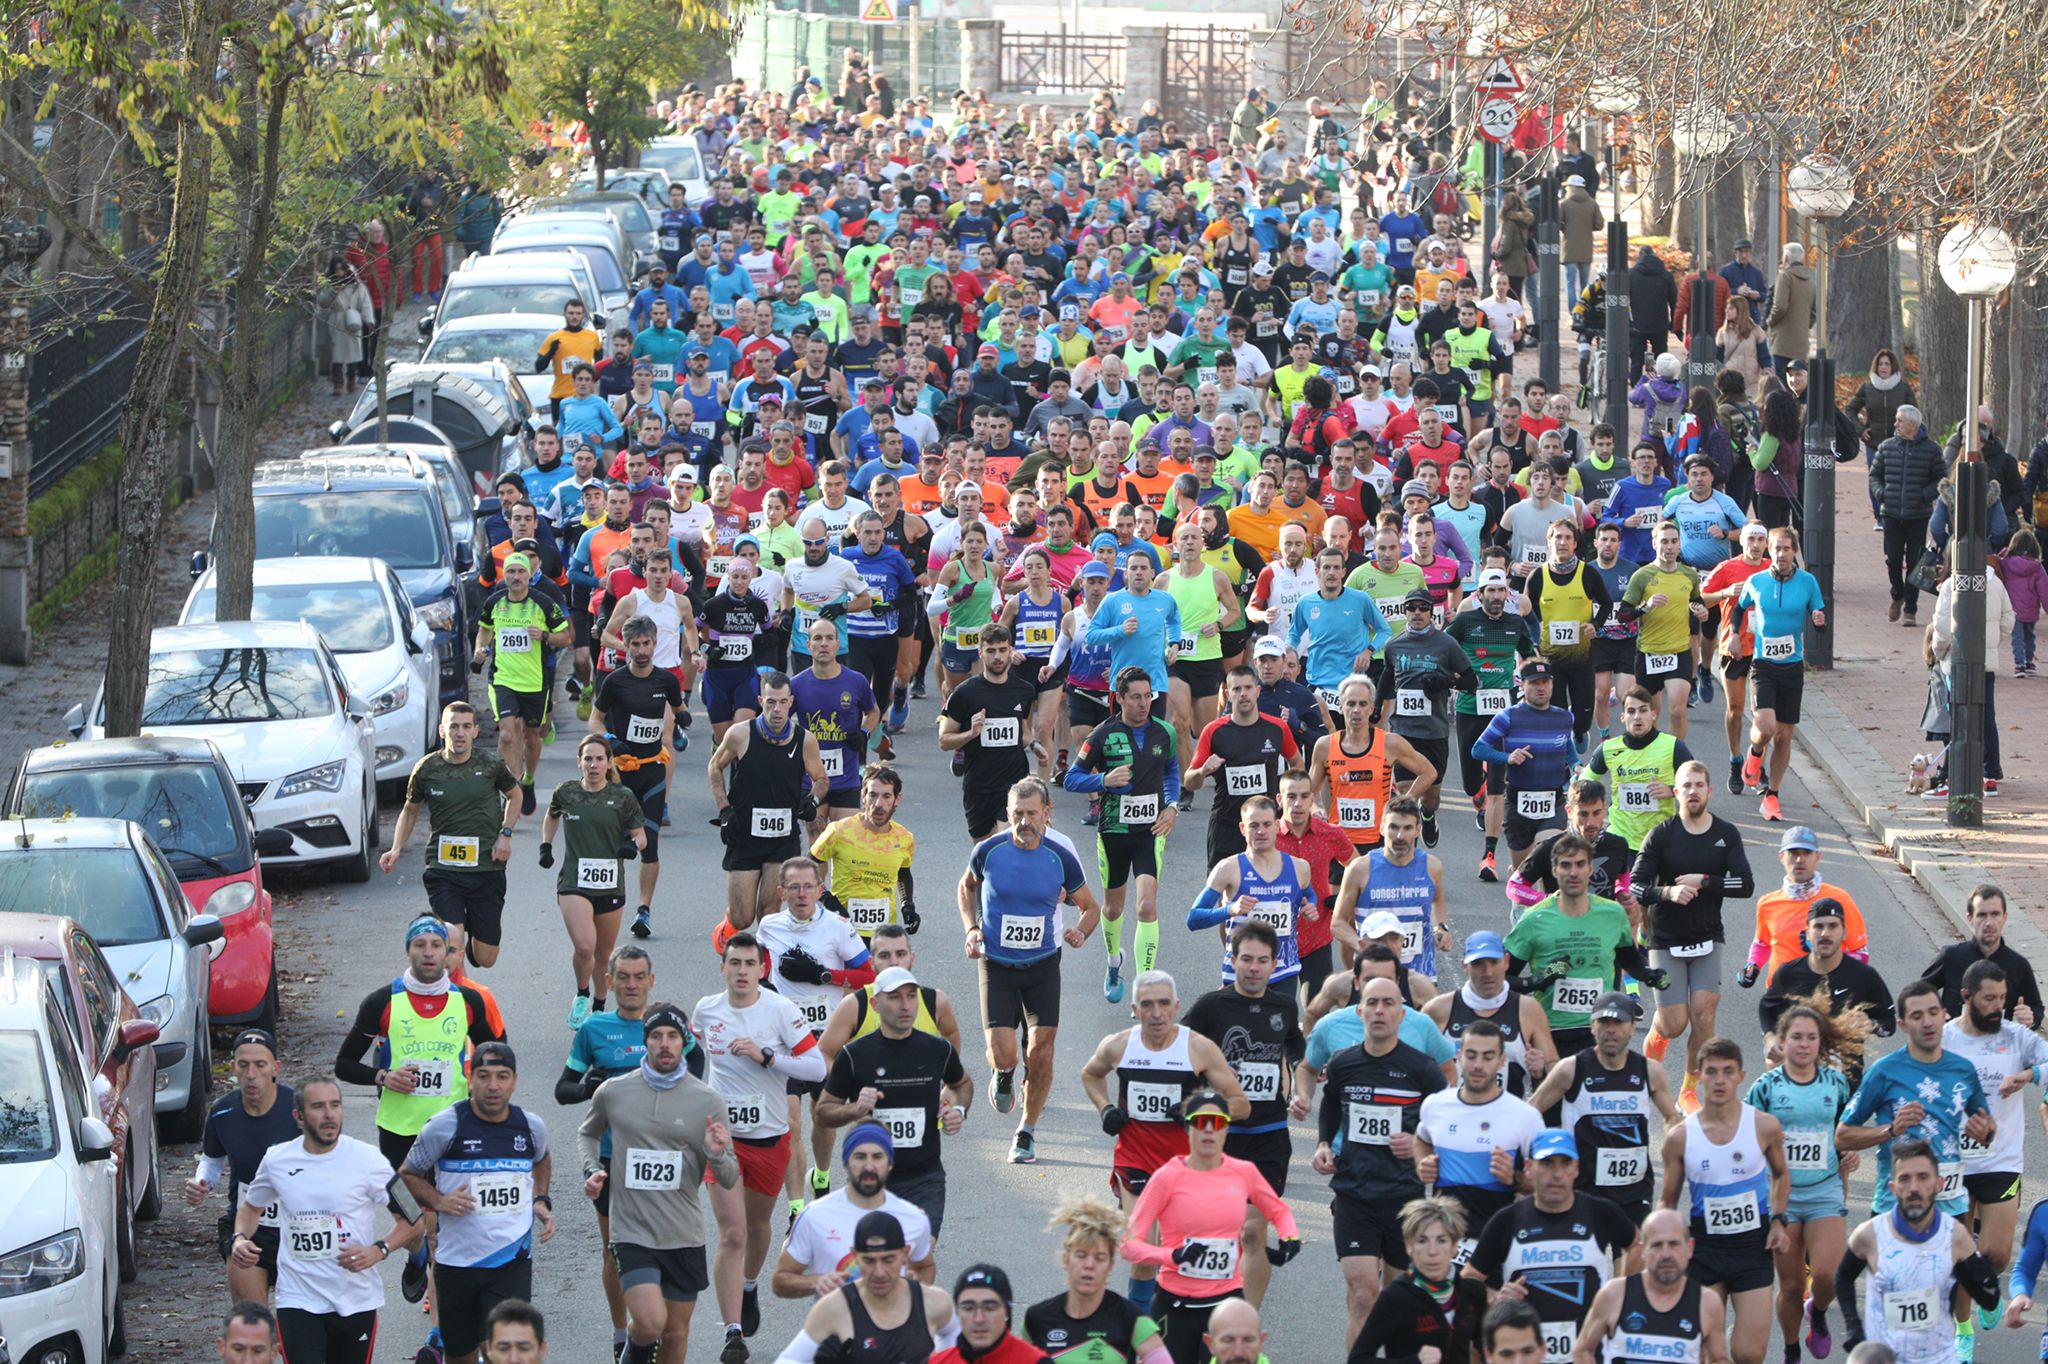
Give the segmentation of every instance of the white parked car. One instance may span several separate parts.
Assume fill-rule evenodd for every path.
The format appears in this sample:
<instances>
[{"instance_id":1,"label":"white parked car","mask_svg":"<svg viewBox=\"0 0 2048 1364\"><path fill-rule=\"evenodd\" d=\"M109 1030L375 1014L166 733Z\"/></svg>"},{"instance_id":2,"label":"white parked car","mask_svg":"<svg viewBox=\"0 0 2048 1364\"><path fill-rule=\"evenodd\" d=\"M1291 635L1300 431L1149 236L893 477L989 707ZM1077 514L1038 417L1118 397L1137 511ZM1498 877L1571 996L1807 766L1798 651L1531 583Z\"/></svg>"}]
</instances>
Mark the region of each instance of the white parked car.
<instances>
[{"instance_id":1,"label":"white parked car","mask_svg":"<svg viewBox=\"0 0 2048 1364\"><path fill-rule=\"evenodd\" d=\"M339 881L362 882L369 878L378 842L373 734L370 712L373 698L351 689L337 658L315 629L302 622L258 622L160 627L153 632L142 718L143 733L192 735L212 740L231 766L257 829L279 828L292 837L291 852L265 860L280 866L329 865ZM73 708L74 736L104 738L104 688L86 712Z\"/></svg>"},{"instance_id":2,"label":"white parked car","mask_svg":"<svg viewBox=\"0 0 2048 1364\"><path fill-rule=\"evenodd\" d=\"M9 1120L0 1124L0 1334L16 1362L40 1364L51 1359L96 1364L126 1352L123 1299L118 1268L118 1232L123 1214L114 1134L101 1117L53 987L33 960L0 953L0 1090Z\"/></svg>"},{"instance_id":3,"label":"white parked car","mask_svg":"<svg viewBox=\"0 0 2048 1364\"><path fill-rule=\"evenodd\" d=\"M355 557L315 558L264 558L255 561L252 618L257 621L303 621L319 632L339 662L352 694L367 701L375 732L374 768L379 783L401 784L418 760L437 746L437 678L433 631L416 617L397 573L380 559ZM210 566L194 584L178 620L181 626L214 622L218 568Z\"/></svg>"}]
</instances>

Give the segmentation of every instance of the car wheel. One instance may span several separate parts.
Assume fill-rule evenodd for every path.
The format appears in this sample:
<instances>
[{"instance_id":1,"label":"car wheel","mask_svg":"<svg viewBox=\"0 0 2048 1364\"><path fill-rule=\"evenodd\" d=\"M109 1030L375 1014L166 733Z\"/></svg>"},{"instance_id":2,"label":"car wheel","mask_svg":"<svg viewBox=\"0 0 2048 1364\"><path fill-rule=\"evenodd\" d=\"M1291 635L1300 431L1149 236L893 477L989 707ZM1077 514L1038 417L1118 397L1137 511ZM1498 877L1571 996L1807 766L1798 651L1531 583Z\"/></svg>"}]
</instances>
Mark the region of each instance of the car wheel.
<instances>
[{"instance_id":1,"label":"car wheel","mask_svg":"<svg viewBox=\"0 0 2048 1364\"><path fill-rule=\"evenodd\" d=\"M124 1170L123 1177L124 1186L119 1193L120 1208L117 1224L117 1263L119 1280L123 1283L134 1282L140 1273L135 1248L134 1215L128 1204L125 1184L126 1174ZM132 1136L129 1145L130 1159L134 1158Z\"/></svg>"},{"instance_id":2,"label":"car wheel","mask_svg":"<svg viewBox=\"0 0 2048 1364\"><path fill-rule=\"evenodd\" d=\"M372 781L366 813L365 832L364 842L369 852L373 854L381 847L381 826L379 822L379 811L373 782Z\"/></svg>"},{"instance_id":3,"label":"car wheel","mask_svg":"<svg viewBox=\"0 0 2048 1364\"><path fill-rule=\"evenodd\" d=\"M212 1075L210 1033L202 1018L198 1027L199 1039L197 1043L186 1105L162 1121L160 1129L163 1139L180 1143L200 1140L209 1107ZM154 1220L154 1214L146 1214L143 1220ZM155 1173L153 1168L151 1188L155 1188Z\"/></svg>"},{"instance_id":4,"label":"car wheel","mask_svg":"<svg viewBox=\"0 0 2048 1364\"><path fill-rule=\"evenodd\" d=\"M111 1357L125 1356L128 1351L125 1328L125 1295L117 1286L114 1291L113 1303L109 1318L110 1322L105 1352Z\"/></svg>"},{"instance_id":5,"label":"car wheel","mask_svg":"<svg viewBox=\"0 0 2048 1364\"><path fill-rule=\"evenodd\" d=\"M377 827L375 796L372 792L366 800L358 853L334 865L333 878L336 882L347 884L360 884L370 881L374 860Z\"/></svg>"},{"instance_id":6,"label":"car wheel","mask_svg":"<svg viewBox=\"0 0 2048 1364\"><path fill-rule=\"evenodd\" d=\"M280 1018L280 1003L276 961L273 953L270 969L270 976L263 1001L257 1014L249 1025L275 1034Z\"/></svg>"},{"instance_id":7,"label":"car wheel","mask_svg":"<svg viewBox=\"0 0 2048 1364\"><path fill-rule=\"evenodd\" d=\"M136 1221L154 1222L162 1216L163 1204L159 1154L153 1145L151 1154L148 1178L135 1212Z\"/></svg>"}]
</instances>

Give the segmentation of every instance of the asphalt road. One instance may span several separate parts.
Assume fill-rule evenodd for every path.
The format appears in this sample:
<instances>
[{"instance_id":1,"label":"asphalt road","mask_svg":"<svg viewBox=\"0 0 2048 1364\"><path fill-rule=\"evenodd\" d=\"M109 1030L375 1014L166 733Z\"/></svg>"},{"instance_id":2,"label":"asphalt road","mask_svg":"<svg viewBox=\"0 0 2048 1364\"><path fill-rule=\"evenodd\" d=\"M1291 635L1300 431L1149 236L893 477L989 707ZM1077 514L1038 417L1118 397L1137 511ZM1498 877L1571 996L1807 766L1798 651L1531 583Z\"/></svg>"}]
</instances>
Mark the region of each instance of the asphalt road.
<instances>
[{"instance_id":1,"label":"asphalt road","mask_svg":"<svg viewBox=\"0 0 2048 1364\"><path fill-rule=\"evenodd\" d=\"M1109 1147L1081 1090L1077 1072L1100 1037L1130 1022L1128 1005L1109 1005L1099 994L1104 949L1093 941L1067 956L1055 1096L1039 1129L1037 1164L1013 1167L1006 1159L1013 1122L978 1101L962 1135L946 1142L951 1195L939 1263L942 1284L973 1259L992 1258L1009 1270L1022 1304L1062 1287L1045 1216L1065 1192L1104 1192ZM518 1102L543 1114L559 1150L555 1187L562 1229L537 1255L536 1296L549 1315L559 1357L600 1358L610 1327L595 1279L599 1252L594 1218L574 1186L572 1148L580 1110L558 1108L549 1097L569 1040L566 1017L573 990L550 874L536 866L537 820L529 820L516 835L504 956L483 978L499 993L524 1070ZM285 936L319 966L292 1031L321 1039L287 1061L292 1074L326 1067L358 1000L402 969L401 928L422 906L417 841L397 872L361 886L302 896ZM955 784L933 740L933 702L923 702L899 745L907 792L902 819L919 837L918 877L925 927L917 939L920 977L953 995L971 1051L980 1052L974 969L964 957L950 890L969 850ZM708 937L723 909L723 883L703 767L709 739L701 720L680 766L651 943L662 996L690 1003L719 987ZM1817 797L1797 767L1783 793L1788 819L1813 824L1824 843L1822 873L1854 894L1868 921L1877 964L1896 985L1954 935L1911 880L1886 859L1866 855L1827 799ZM1332 1257L1326 1193L1307 1165L1314 1132L1300 1128L1290 1196L1309 1244L1299 1260L1275 1274L1267 1306L1276 1359L1341 1358L1341 1281ZM1214 939L1188 932L1179 922L1202 880L1207 795L1173 838L1165 872L1162 965L1177 974L1185 1001L1218 984ZM1447 802L1440 848L1450 880L1452 918L1462 931L1507 927L1504 898L1473 875L1481 841L1470 820ZM1777 832L1757 819L1754 796L1738 800L1722 792L1714 805L1740 825L1762 877L1774 873ZM756 1360L773 1359L802 1319L803 1303L774 1301L764 1293L764 1325L753 1346ZM1753 1058L1762 1054L1752 994L1732 991L1721 1019ZM1694 711L1690 742L1718 774L1724 772L1718 702ZM387 1350L410 1350L423 1335L396 1294L397 1266L392 1266ZM1060 794L1054 822L1089 849L1082 798ZM367 1091L348 1094L348 1130L373 1141L373 1104ZM543 757L542 792L572 777L569 746L557 743ZM2020 1359L2023 1337L2002 1331L1982 1342L1979 1359ZM699 1349L715 1350L717 1326L708 1303L695 1325ZM988 1063L977 1053L965 1059L980 1088ZM2039 1137L2030 1151L2029 1174L2041 1174ZM1851 1180L1867 1200L1869 1175Z\"/></svg>"}]
</instances>

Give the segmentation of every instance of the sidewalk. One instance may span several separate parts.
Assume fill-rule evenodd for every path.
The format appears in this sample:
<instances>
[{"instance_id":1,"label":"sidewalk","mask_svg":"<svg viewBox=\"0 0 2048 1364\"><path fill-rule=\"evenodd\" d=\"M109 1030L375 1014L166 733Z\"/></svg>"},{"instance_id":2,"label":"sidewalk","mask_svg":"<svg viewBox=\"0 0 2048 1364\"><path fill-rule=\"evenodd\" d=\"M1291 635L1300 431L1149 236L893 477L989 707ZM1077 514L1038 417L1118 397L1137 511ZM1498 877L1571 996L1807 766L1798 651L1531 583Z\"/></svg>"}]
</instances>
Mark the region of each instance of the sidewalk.
<instances>
[{"instance_id":1,"label":"sidewalk","mask_svg":"<svg viewBox=\"0 0 2048 1364\"><path fill-rule=\"evenodd\" d=\"M1889 590L1882 560L1881 537L1870 530L1867 469L1861 462L1838 466L1836 502L1837 560L1829 626L1835 632L1836 670L1810 674L1799 735L1804 755L1833 780L1876 837L1952 916L1960 933L1964 905L1973 886L1988 880L2007 889L2014 917L2007 936L2029 957L2048 952L2048 907L2028 894L2048 876L2048 832L2038 814L2048 803L2048 779L2034 769L2046 750L2036 740L2048 725L2048 682L2012 678L2009 648L2001 647L1988 664L1998 675L1995 695L2005 778L1998 794L1987 798L1982 830L1953 830L1946 825L1946 804L1905 793L1911 758L1930 749L1919 728L1927 674L1921 658L1921 632L1886 620ZM1932 599L1922 594L1921 627L1932 619Z\"/></svg>"}]
</instances>

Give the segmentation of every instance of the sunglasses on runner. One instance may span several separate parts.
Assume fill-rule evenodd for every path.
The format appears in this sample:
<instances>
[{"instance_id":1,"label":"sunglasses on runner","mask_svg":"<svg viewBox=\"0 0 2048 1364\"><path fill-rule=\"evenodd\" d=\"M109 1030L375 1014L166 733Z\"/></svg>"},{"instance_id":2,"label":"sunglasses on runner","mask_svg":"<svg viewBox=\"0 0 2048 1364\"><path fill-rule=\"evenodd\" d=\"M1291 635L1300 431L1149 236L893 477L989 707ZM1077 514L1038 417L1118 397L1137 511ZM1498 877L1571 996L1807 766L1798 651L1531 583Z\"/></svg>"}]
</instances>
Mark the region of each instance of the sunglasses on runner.
<instances>
[{"instance_id":1,"label":"sunglasses on runner","mask_svg":"<svg viewBox=\"0 0 2048 1364\"><path fill-rule=\"evenodd\" d=\"M802 544L806 547L822 547L829 544L829 537L811 538L806 537L802 539Z\"/></svg>"},{"instance_id":2,"label":"sunglasses on runner","mask_svg":"<svg viewBox=\"0 0 2048 1364\"><path fill-rule=\"evenodd\" d=\"M1230 1118L1225 1114L1210 1110L1206 1110L1190 1115L1186 1120L1188 1126L1203 1132L1227 1131L1230 1125Z\"/></svg>"}]
</instances>

